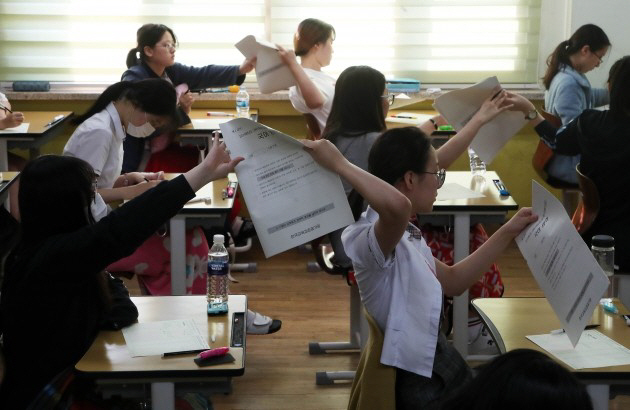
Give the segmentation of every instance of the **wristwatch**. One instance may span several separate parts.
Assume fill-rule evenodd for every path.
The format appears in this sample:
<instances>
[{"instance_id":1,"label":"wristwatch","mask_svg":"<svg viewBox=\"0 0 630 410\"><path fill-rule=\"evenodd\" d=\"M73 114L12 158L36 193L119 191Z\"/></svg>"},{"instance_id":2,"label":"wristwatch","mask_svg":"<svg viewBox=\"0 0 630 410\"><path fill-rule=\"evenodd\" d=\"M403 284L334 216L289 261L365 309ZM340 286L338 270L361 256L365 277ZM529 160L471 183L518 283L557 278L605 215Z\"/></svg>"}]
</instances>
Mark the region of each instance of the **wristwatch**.
<instances>
[{"instance_id":1,"label":"wristwatch","mask_svg":"<svg viewBox=\"0 0 630 410\"><path fill-rule=\"evenodd\" d=\"M538 113L536 109L533 109L528 112L525 117L526 120L533 120L537 118L538 114Z\"/></svg>"}]
</instances>

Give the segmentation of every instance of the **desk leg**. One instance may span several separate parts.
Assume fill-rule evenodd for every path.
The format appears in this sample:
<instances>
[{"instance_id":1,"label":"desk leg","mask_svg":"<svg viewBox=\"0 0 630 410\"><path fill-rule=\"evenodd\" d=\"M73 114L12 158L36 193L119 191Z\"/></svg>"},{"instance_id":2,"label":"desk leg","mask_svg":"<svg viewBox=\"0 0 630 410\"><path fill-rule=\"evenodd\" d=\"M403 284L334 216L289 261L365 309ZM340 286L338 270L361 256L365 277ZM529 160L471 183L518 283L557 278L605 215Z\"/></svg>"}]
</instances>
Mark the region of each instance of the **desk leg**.
<instances>
[{"instance_id":1,"label":"desk leg","mask_svg":"<svg viewBox=\"0 0 630 410\"><path fill-rule=\"evenodd\" d=\"M8 171L8 153L7 142L4 138L0 138L0 172L4 171Z\"/></svg>"},{"instance_id":2,"label":"desk leg","mask_svg":"<svg viewBox=\"0 0 630 410\"><path fill-rule=\"evenodd\" d=\"M185 217L177 215L170 219L170 235L171 257L171 295L186 295L186 275L185 271L186 267L186 247Z\"/></svg>"},{"instance_id":3,"label":"desk leg","mask_svg":"<svg viewBox=\"0 0 630 410\"><path fill-rule=\"evenodd\" d=\"M454 297L453 314L454 346L465 359L468 355L468 289L462 295ZM469 253L470 214L454 214L454 262L456 263L464 259Z\"/></svg>"},{"instance_id":4,"label":"desk leg","mask_svg":"<svg viewBox=\"0 0 630 410\"><path fill-rule=\"evenodd\" d=\"M156 382L151 384L152 410L175 410L175 388L174 383L170 382Z\"/></svg>"},{"instance_id":5,"label":"desk leg","mask_svg":"<svg viewBox=\"0 0 630 410\"><path fill-rule=\"evenodd\" d=\"M594 410L607 410L609 407L609 402L610 386L607 384L588 384L586 387L592 402Z\"/></svg>"}]
</instances>

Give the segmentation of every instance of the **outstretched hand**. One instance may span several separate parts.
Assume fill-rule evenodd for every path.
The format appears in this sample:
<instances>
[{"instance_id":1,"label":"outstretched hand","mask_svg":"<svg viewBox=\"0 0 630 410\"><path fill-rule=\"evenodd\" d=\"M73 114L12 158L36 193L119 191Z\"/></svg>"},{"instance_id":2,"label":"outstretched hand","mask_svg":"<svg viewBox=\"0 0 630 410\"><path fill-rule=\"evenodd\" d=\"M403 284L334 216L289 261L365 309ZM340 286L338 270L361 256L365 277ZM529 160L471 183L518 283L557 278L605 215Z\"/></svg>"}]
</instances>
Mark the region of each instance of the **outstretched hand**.
<instances>
[{"instance_id":1,"label":"outstretched hand","mask_svg":"<svg viewBox=\"0 0 630 410\"><path fill-rule=\"evenodd\" d=\"M283 62L288 66L292 65L293 64L297 65L297 59L295 54L293 50L289 49L288 50L277 44L276 45L277 49L278 47L278 53Z\"/></svg>"},{"instance_id":2,"label":"outstretched hand","mask_svg":"<svg viewBox=\"0 0 630 410\"><path fill-rule=\"evenodd\" d=\"M341 153L333 143L325 139L315 140L317 141L305 140L301 140L301 142L304 146L305 151L309 153L318 164L334 172L338 173L338 168L348 160L341 154Z\"/></svg>"},{"instance_id":3,"label":"outstretched hand","mask_svg":"<svg viewBox=\"0 0 630 410\"><path fill-rule=\"evenodd\" d=\"M254 57L248 58L244 60L241 64L239 68L239 74L241 75L246 74L250 72L255 68L256 60L257 59L254 55Z\"/></svg>"},{"instance_id":4,"label":"outstretched hand","mask_svg":"<svg viewBox=\"0 0 630 410\"><path fill-rule=\"evenodd\" d=\"M484 124L493 119L501 113L513 107L512 105L507 99L508 94L505 90L501 90L499 93L486 99L479 110L475 115L480 121Z\"/></svg>"},{"instance_id":5,"label":"outstretched hand","mask_svg":"<svg viewBox=\"0 0 630 410\"><path fill-rule=\"evenodd\" d=\"M226 177L228 173L233 172L236 165L241 162L244 158L242 157L231 158L224 141L219 142L219 132L215 132L213 137L212 144L208 153L203 162L206 168L210 173L210 179L213 180Z\"/></svg>"},{"instance_id":6,"label":"outstretched hand","mask_svg":"<svg viewBox=\"0 0 630 410\"><path fill-rule=\"evenodd\" d=\"M510 106L510 111L520 111L526 113L535 109L534 104L526 98L521 95L513 93L507 92L507 96L506 101Z\"/></svg>"},{"instance_id":7,"label":"outstretched hand","mask_svg":"<svg viewBox=\"0 0 630 410\"><path fill-rule=\"evenodd\" d=\"M504 229L514 237L516 236L528 226L532 223L538 220L538 215L536 215L530 207L521 208L505 225Z\"/></svg>"}]
</instances>

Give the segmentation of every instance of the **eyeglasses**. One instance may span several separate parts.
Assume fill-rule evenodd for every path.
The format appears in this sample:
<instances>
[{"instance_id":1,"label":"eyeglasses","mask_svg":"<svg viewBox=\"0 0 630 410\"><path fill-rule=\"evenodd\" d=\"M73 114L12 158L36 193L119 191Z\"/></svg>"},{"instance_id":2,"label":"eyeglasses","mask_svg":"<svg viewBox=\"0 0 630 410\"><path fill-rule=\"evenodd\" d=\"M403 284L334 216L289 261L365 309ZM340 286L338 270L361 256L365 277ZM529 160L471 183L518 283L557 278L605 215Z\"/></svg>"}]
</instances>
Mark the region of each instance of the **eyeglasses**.
<instances>
[{"instance_id":1,"label":"eyeglasses","mask_svg":"<svg viewBox=\"0 0 630 410\"><path fill-rule=\"evenodd\" d=\"M602 56L601 56L596 53L592 51L590 52L598 59L599 63L599 64L603 64L604 59L605 55L604 53Z\"/></svg>"},{"instance_id":2,"label":"eyeglasses","mask_svg":"<svg viewBox=\"0 0 630 410\"><path fill-rule=\"evenodd\" d=\"M388 95L383 95L382 98L386 99L388 103L389 107L390 106L394 103L395 99L395 95L393 94L386 94Z\"/></svg>"},{"instance_id":3,"label":"eyeglasses","mask_svg":"<svg viewBox=\"0 0 630 410\"><path fill-rule=\"evenodd\" d=\"M166 48L170 51L173 51L177 49L179 44L167 42L162 44L156 44L159 46Z\"/></svg>"},{"instance_id":4,"label":"eyeglasses","mask_svg":"<svg viewBox=\"0 0 630 410\"><path fill-rule=\"evenodd\" d=\"M438 189L442 187L444 183L445 179L445 175L446 173L445 169L440 169L439 171L435 172L433 172L423 171L419 173L423 173L435 175L438 182Z\"/></svg>"}]
</instances>

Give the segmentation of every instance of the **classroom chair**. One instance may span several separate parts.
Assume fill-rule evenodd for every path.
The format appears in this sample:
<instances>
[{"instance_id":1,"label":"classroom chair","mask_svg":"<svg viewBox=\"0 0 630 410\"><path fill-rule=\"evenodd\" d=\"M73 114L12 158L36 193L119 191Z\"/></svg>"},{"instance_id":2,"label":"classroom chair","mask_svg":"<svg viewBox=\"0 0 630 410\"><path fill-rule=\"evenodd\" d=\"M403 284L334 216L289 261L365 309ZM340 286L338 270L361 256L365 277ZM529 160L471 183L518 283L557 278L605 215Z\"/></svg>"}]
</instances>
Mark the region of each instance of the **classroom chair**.
<instances>
[{"instance_id":1,"label":"classroom chair","mask_svg":"<svg viewBox=\"0 0 630 410\"><path fill-rule=\"evenodd\" d=\"M306 122L307 132L307 138L311 140L317 140L321 138L321 134L322 130L320 130L319 124L316 118L312 114L306 113L303 116Z\"/></svg>"},{"instance_id":2,"label":"classroom chair","mask_svg":"<svg viewBox=\"0 0 630 410\"><path fill-rule=\"evenodd\" d=\"M532 159L532 165L537 174L549 185L554 188L562 190L562 201L565 208L570 214L574 201L571 199L580 193L578 185L568 183L550 176L545 169L549 163L554 154L552 149L541 139L539 139L538 145ZM560 118L544 110L540 110L541 116L555 127L559 129L562 125Z\"/></svg>"},{"instance_id":3,"label":"classroom chair","mask_svg":"<svg viewBox=\"0 0 630 410\"><path fill-rule=\"evenodd\" d=\"M572 222L580 234L586 232L591 226L599 211L600 205L600 201L597 188L594 182L587 176L582 173L580 168L580 164L576 164L576 172L578 176L578 181L581 193L579 202L572 218Z\"/></svg>"},{"instance_id":4,"label":"classroom chair","mask_svg":"<svg viewBox=\"0 0 630 410\"><path fill-rule=\"evenodd\" d=\"M350 333L349 341L337 342L309 342L309 355L323 354L329 351L341 351L362 349L367 339L368 329L367 323L362 312L360 295L352 268L343 268L333 264L334 250L331 246L319 243L313 246L318 267L328 273L342 276L349 287L350 295ZM316 375L316 385L329 385L341 380L353 380L355 371L318 371ZM355 220L359 217L363 207L363 199L354 189L348 196L349 203ZM323 239L323 237L311 242L312 244Z\"/></svg>"},{"instance_id":5,"label":"classroom chair","mask_svg":"<svg viewBox=\"0 0 630 410\"><path fill-rule=\"evenodd\" d=\"M395 409L395 391L396 371L394 367L383 365L380 361L381 354L383 346L384 335L373 317L364 308L363 312L369 325L369 334L368 339L361 354L361 356L352 385L348 407L348 410L358 410L377 409L384 410Z\"/></svg>"}]
</instances>

